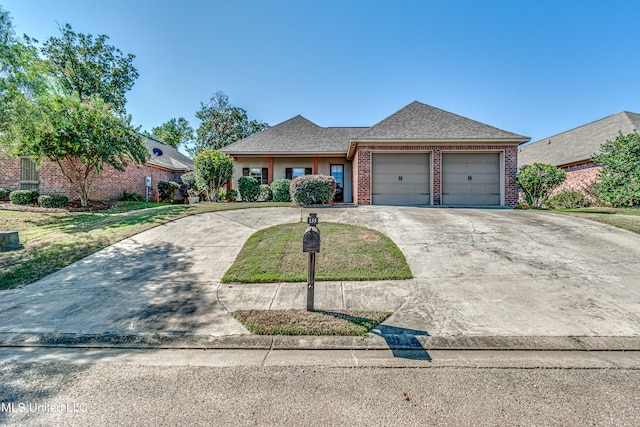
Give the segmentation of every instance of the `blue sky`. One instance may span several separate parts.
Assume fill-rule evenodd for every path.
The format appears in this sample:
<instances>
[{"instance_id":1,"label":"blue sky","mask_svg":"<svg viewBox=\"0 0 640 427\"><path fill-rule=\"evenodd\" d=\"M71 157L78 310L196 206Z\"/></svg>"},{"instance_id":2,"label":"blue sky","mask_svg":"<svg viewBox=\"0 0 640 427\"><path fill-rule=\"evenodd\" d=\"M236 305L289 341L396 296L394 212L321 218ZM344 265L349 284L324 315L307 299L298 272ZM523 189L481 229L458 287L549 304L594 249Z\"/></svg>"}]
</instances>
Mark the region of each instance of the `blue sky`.
<instances>
[{"instance_id":1,"label":"blue sky","mask_svg":"<svg viewBox=\"0 0 640 427\"><path fill-rule=\"evenodd\" d=\"M415 100L538 140L624 110L640 113L640 1L540 0L443 1L255 0L172 0L0 0L2 7L10 12L17 32L43 41L59 34L57 24L70 23L77 32L109 35L111 44L136 56L134 63L141 75L128 95L127 111L133 115L133 122L148 130L173 117L185 117L195 129L199 124L194 112L218 90L226 92L232 104L246 109L250 117L274 125L299 114L322 126L370 126Z\"/></svg>"}]
</instances>

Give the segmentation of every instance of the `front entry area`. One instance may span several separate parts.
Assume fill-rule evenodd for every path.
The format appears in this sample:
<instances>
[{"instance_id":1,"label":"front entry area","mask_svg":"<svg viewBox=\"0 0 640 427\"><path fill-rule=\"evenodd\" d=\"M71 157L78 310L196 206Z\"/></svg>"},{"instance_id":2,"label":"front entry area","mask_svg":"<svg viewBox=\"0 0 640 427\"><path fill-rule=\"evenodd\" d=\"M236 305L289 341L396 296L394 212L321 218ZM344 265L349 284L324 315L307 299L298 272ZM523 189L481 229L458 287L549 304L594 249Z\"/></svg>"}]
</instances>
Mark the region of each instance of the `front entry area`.
<instances>
[{"instance_id":1,"label":"front entry area","mask_svg":"<svg viewBox=\"0 0 640 427\"><path fill-rule=\"evenodd\" d=\"M501 162L500 153L442 153L442 204L457 206L501 206L500 177L500 168Z\"/></svg>"},{"instance_id":2,"label":"front entry area","mask_svg":"<svg viewBox=\"0 0 640 427\"><path fill-rule=\"evenodd\" d=\"M431 170L429 153L372 153L372 171L371 175L372 185L372 204L387 205L426 205L431 203L431 187L430 178Z\"/></svg>"}]
</instances>

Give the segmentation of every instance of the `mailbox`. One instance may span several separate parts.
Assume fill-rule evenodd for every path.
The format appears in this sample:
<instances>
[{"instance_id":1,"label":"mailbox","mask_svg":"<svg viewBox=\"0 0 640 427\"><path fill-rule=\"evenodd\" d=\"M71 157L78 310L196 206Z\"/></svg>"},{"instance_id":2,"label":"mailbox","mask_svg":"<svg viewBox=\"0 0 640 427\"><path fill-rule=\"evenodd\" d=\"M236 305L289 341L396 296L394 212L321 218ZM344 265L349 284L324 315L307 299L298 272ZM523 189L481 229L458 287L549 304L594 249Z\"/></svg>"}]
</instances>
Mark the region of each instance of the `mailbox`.
<instances>
[{"instance_id":1,"label":"mailbox","mask_svg":"<svg viewBox=\"0 0 640 427\"><path fill-rule=\"evenodd\" d=\"M303 236L303 252L315 253L320 252L320 234L318 228L314 226L309 226L306 230Z\"/></svg>"}]
</instances>

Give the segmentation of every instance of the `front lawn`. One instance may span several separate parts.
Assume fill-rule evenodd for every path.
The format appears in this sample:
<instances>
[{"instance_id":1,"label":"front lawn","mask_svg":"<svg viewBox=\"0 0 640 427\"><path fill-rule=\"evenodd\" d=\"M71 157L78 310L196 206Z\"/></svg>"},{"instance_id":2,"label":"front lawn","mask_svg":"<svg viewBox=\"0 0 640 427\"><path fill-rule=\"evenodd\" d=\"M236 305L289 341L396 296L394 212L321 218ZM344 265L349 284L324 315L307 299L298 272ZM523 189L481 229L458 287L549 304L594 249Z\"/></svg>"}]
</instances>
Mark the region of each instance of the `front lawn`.
<instances>
[{"instance_id":1,"label":"front lawn","mask_svg":"<svg viewBox=\"0 0 640 427\"><path fill-rule=\"evenodd\" d=\"M344 224L330 223L320 223L321 247L320 253L316 254L316 279L320 281L402 279L412 279L411 271L402 253L392 240L381 233L367 228ZM262 282L301 282L307 280L308 253L302 253L302 237L307 226L305 222L274 226L257 232L248 239L233 264L225 274L222 281L229 282L257 283Z\"/></svg>"},{"instance_id":2,"label":"front lawn","mask_svg":"<svg viewBox=\"0 0 640 427\"><path fill-rule=\"evenodd\" d=\"M24 249L8 252L0 252L0 289L6 289L31 283L97 251L121 240L151 228L189 215L235 209L268 207L273 206L292 206L288 203L201 203L193 205L177 205L137 202L119 202L109 210L93 212L35 212L0 210L0 227L4 230L18 231Z\"/></svg>"},{"instance_id":3,"label":"front lawn","mask_svg":"<svg viewBox=\"0 0 640 427\"><path fill-rule=\"evenodd\" d=\"M582 209L577 209L555 210L554 212L591 220L606 224L640 234L640 209L634 208L584 208Z\"/></svg>"}]
</instances>

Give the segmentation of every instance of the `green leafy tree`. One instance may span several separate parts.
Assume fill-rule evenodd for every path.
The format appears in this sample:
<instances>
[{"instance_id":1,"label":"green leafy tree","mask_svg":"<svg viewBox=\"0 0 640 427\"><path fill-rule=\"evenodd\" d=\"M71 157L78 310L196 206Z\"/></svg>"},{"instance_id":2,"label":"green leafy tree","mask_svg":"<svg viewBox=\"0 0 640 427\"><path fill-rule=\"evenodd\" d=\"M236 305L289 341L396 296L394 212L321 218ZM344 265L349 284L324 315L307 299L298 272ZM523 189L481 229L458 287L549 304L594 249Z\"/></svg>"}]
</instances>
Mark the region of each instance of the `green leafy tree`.
<instances>
[{"instance_id":1,"label":"green leafy tree","mask_svg":"<svg viewBox=\"0 0 640 427\"><path fill-rule=\"evenodd\" d=\"M105 35L93 36L75 32L68 23L59 28L61 32L61 37L51 37L44 43L42 52L48 63L50 69L68 94L77 92L81 98L98 95L105 101L112 104L116 111L124 113L126 101L125 93L130 90L139 74L132 62L135 56L131 54L126 55L113 46L106 44L109 38Z\"/></svg>"},{"instance_id":2,"label":"green leafy tree","mask_svg":"<svg viewBox=\"0 0 640 427\"><path fill-rule=\"evenodd\" d=\"M194 158L195 172L195 181L197 186L206 193L208 200L212 201L216 201L219 189L229 181L233 177L234 163L234 159L212 148L203 148L198 152Z\"/></svg>"},{"instance_id":3,"label":"green leafy tree","mask_svg":"<svg viewBox=\"0 0 640 427\"><path fill-rule=\"evenodd\" d=\"M31 155L38 163L46 159L58 164L62 173L67 179L79 197L83 206L87 206L92 183L107 164L122 172L130 161L139 164L145 161L147 154L141 135L130 125L130 118L115 114L110 105L98 97L81 97L75 93L69 96L58 94L49 94L37 98L34 102L21 104L20 114L16 116L10 130L13 154Z\"/></svg>"},{"instance_id":4,"label":"green leafy tree","mask_svg":"<svg viewBox=\"0 0 640 427\"><path fill-rule=\"evenodd\" d=\"M181 145L187 145L193 141L194 131L185 118L181 117L177 118L173 118L157 127L152 128L150 135L153 138L157 140L168 144L176 148Z\"/></svg>"},{"instance_id":5,"label":"green leafy tree","mask_svg":"<svg viewBox=\"0 0 640 427\"><path fill-rule=\"evenodd\" d=\"M18 107L34 96L47 91L47 76L45 72L44 62L38 56L38 50L34 45L35 41L26 36L22 38L16 37L9 13L0 7L0 137L6 136L7 130Z\"/></svg>"},{"instance_id":6,"label":"green leafy tree","mask_svg":"<svg viewBox=\"0 0 640 427\"><path fill-rule=\"evenodd\" d=\"M542 207L548 198L554 187L563 182L566 178L566 171L549 164L534 163L533 165L527 165L522 167L516 174L516 184L521 188L524 193L527 204L533 207Z\"/></svg>"},{"instance_id":7,"label":"green leafy tree","mask_svg":"<svg viewBox=\"0 0 640 427\"><path fill-rule=\"evenodd\" d=\"M619 134L614 141L608 141L602 145L599 153L591 158L600 165L599 180L594 186L600 200L617 207L640 205L640 134L636 131L627 135Z\"/></svg>"},{"instance_id":8,"label":"green leafy tree","mask_svg":"<svg viewBox=\"0 0 640 427\"><path fill-rule=\"evenodd\" d=\"M197 130L197 137L195 142L195 146L189 149L190 154L194 155L199 150L203 148L209 148L220 149L235 142L270 127L265 123L248 119L247 113L244 109L231 105L227 95L219 91L212 96L207 104L201 102L201 109L196 113L196 117L202 121Z\"/></svg>"}]
</instances>

